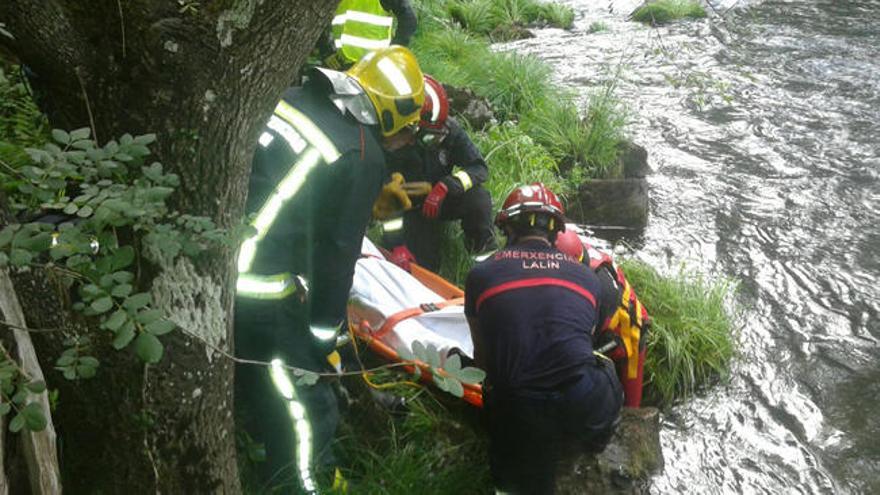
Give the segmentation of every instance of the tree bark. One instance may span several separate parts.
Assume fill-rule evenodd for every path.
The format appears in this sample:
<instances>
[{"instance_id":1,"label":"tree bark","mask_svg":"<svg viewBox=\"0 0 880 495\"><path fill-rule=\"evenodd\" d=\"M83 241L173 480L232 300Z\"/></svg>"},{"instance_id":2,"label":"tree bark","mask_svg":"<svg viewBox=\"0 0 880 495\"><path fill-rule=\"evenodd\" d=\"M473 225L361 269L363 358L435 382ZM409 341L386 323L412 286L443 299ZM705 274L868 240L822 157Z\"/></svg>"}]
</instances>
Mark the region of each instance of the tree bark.
<instances>
[{"instance_id":1,"label":"tree bark","mask_svg":"<svg viewBox=\"0 0 880 495\"><path fill-rule=\"evenodd\" d=\"M41 432L32 432L22 429L22 438L32 493L37 494L61 494L61 484L56 443L56 434L51 417L48 395L45 391L37 395L36 401L40 406L47 420L47 427ZM45 379L29 334L23 328L27 327L21 306L7 271L3 268L0 272L0 311L7 322L20 328L13 328L15 352L19 357L21 370L33 381L45 381Z\"/></svg>"},{"instance_id":2,"label":"tree bark","mask_svg":"<svg viewBox=\"0 0 880 495\"><path fill-rule=\"evenodd\" d=\"M336 1L289 0L280 2L257 0L218 0L214 1L100 0L81 2L54 0L6 0L0 4L0 16L15 39L0 42L35 73L34 91L54 128L92 127L100 142L128 133L157 132L159 139L153 148L156 160L181 177L181 186L170 202L184 213L212 216L219 225L232 226L241 220L251 159L258 134L284 88L293 83L302 64L336 7ZM232 407L232 365L202 342L227 349L233 340L231 310L234 293L234 250L219 250L191 261L178 261L174 266L142 267L151 277L155 301L176 323L199 336L197 340L179 332L163 337L165 356L159 364L145 367L128 353L116 353L100 337L94 345L102 366L95 380L67 383L54 371L47 379L62 392L56 420L63 441L62 462L66 490L111 493L152 491L166 493L235 493L240 491L235 458ZM14 279L30 326L64 328L67 334L98 331L69 312L64 291L43 271ZM45 369L51 369L60 349L59 337L40 338L37 351Z\"/></svg>"}]
</instances>

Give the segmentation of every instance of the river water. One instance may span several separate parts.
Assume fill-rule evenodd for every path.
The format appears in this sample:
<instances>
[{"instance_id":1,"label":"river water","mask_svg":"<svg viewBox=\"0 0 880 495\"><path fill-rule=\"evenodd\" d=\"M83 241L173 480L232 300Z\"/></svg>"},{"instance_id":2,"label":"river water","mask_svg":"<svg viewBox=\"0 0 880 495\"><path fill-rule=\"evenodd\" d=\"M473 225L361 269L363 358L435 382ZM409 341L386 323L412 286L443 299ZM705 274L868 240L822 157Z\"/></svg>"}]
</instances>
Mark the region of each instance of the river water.
<instances>
[{"instance_id":1,"label":"river water","mask_svg":"<svg viewBox=\"0 0 880 495\"><path fill-rule=\"evenodd\" d=\"M535 38L501 46L535 55L552 65L557 80L584 97L610 81L616 81L618 95L630 110L629 135L650 151L651 214L647 230L631 240L638 256L660 267L676 267L683 259L692 270L733 278L740 283L741 353L729 382L665 412L661 437L667 468L652 481L655 493L880 493L880 230L880 1L811 0L715 2L711 18L652 29L625 19L639 1L562 0L576 9L574 30L538 29ZM603 23L608 30L590 33L595 21Z\"/></svg>"}]
</instances>

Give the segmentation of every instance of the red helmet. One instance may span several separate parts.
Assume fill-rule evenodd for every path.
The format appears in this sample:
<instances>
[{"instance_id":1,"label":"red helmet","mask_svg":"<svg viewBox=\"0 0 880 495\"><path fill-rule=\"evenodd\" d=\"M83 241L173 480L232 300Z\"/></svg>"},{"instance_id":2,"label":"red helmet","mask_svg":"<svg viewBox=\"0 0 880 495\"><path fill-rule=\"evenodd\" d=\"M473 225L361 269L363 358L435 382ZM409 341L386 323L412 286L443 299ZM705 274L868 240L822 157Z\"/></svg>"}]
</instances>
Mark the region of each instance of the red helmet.
<instances>
[{"instance_id":1,"label":"red helmet","mask_svg":"<svg viewBox=\"0 0 880 495\"><path fill-rule=\"evenodd\" d=\"M495 220L496 225L501 227L512 219L524 213L541 213L552 217L553 221L548 226L551 231L565 231L564 209L557 196L540 182L536 182L531 184L518 187L509 194Z\"/></svg>"},{"instance_id":2,"label":"red helmet","mask_svg":"<svg viewBox=\"0 0 880 495\"><path fill-rule=\"evenodd\" d=\"M448 100L446 92L443 86L436 80L428 75L424 75L425 93L425 100L421 110L421 118L419 123L419 127L425 129L434 129L439 130L444 127L448 114Z\"/></svg>"},{"instance_id":3,"label":"red helmet","mask_svg":"<svg viewBox=\"0 0 880 495\"><path fill-rule=\"evenodd\" d=\"M558 234L556 238L555 244L558 250L564 253L579 261L583 261L584 251L584 247L579 235L573 230L570 229Z\"/></svg>"}]
</instances>

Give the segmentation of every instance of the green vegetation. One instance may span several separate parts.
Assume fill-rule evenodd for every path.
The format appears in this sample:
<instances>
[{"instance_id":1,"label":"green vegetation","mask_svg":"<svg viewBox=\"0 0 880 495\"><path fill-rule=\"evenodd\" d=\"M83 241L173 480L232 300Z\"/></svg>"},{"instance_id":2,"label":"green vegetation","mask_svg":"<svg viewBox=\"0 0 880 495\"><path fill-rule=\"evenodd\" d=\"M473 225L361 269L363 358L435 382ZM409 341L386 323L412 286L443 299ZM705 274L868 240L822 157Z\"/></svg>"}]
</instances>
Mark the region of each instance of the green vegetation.
<instances>
[{"instance_id":1,"label":"green vegetation","mask_svg":"<svg viewBox=\"0 0 880 495\"><path fill-rule=\"evenodd\" d=\"M643 5L634 11L632 15L633 20L654 25L660 25L676 20L686 18L690 18L694 19L706 17L706 12L702 5L696 0L659 0Z\"/></svg>"},{"instance_id":2,"label":"green vegetation","mask_svg":"<svg viewBox=\"0 0 880 495\"><path fill-rule=\"evenodd\" d=\"M574 14L572 8L556 3L546 3L533 0L453 0L446 6L446 13L457 24L471 33L490 37L495 41L505 41L519 38L526 27L536 25L547 25L567 29L573 25Z\"/></svg>"},{"instance_id":3,"label":"green vegetation","mask_svg":"<svg viewBox=\"0 0 880 495\"><path fill-rule=\"evenodd\" d=\"M691 395L705 386L727 377L730 362L735 355L735 331L726 304L737 287L730 281L713 281L687 273L684 268L671 277L662 276L650 266L634 260L627 260L620 264L652 318L652 328L648 338L648 349L645 370L645 396L648 403L666 405Z\"/></svg>"},{"instance_id":4,"label":"green vegetation","mask_svg":"<svg viewBox=\"0 0 880 495\"><path fill-rule=\"evenodd\" d=\"M16 168L30 162L23 148L38 146L49 140L49 126L43 114L39 111L34 103L18 69L0 64L0 156L7 166Z\"/></svg>"},{"instance_id":5,"label":"green vegetation","mask_svg":"<svg viewBox=\"0 0 880 495\"><path fill-rule=\"evenodd\" d=\"M591 33L604 32L610 30L607 24L601 21L593 21L588 28L588 32Z\"/></svg>"},{"instance_id":6,"label":"green vegetation","mask_svg":"<svg viewBox=\"0 0 880 495\"><path fill-rule=\"evenodd\" d=\"M478 425L477 410L461 401L449 400L445 394L439 394L428 388L417 388L400 385L386 390L392 394L404 398L407 412L396 412L380 406L368 396L360 396L367 391L362 383L345 383L361 405L357 416L349 414L340 429L336 450L345 467L343 471L350 484L349 493L402 494L491 493L492 487L487 467L486 441ZM398 380L400 375L385 373L373 379L380 382Z\"/></svg>"}]
</instances>

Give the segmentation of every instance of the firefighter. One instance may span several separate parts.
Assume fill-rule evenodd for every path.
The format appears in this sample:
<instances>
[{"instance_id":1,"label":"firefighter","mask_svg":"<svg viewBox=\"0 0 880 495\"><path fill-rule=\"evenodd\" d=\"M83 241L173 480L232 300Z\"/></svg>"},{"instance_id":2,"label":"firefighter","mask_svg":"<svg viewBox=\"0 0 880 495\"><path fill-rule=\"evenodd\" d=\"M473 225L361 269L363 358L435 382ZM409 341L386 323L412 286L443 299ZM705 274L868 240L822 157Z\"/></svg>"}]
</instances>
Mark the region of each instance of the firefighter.
<instances>
[{"instance_id":1,"label":"firefighter","mask_svg":"<svg viewBox=\"0 0 880 495\"><path fill-rule=\"evenodd\" d=\"M415 12L409 0L342 0L339 4L332 22L331 30L326 33L320 47L325 67L341 70L349 67L370 51L394 45L407 46L417 27L417 20ZM397 22L396 31L393 26L396 17Z\"/></svg>"},{"instance_id":2,"label":"firefighter","mask_svg":"<svg viewBox=\"0 0 880 495\"><path fill-rule=\"evenodd\" d=\"M561 251L579 260L595 272L599 279L602 287L601 296L597 302L599 313L599 323L593 346L614 361L625 395L624 406L639 408L642 396L644 364L646 357L646 343L651 321L647 311L626 278L622 269L615 264L610 255L594 248L586 239L581 237L572 228L567 228L565 232L558 234L555 246Z\"/></svg>"},{"instance_id":3,"label":"firefighter","mask_svg":"<svg viewBox=\"0 0 880 495\"><path fill-rule=\"evenodd\" d=\"M346 306L355 266L371 210L385 176L383 149L399 146L401 133L413 133L424 99L423 75L413 54L405 48L396 46L374 51L345 73L324 69L313 70L304 86L287 89L260 135L253 161L246 208L253 217L254 235L242 242L239 254L235 320L236 354L242 358L273 363L269 369L246 364L238 367L237 395L247 413L243 419L257 441L266 443L268 473L277 480L293 478L304 493L317 491L313 468L331 459L326 448L333 437L339 415L336 396L327 380L321 379L312 387L299 382L288 366L321 372L338 363L337 339L345 330Z\"/></svg>"},{"instance_id":4,"label":"firefighter","mask_svg":"<svg viewBox=\"0 0 880 495\"><path fill-rule=\"evenodd\" d=\"M555 194L539 183L518 187L508 196L496 218L496 223L506 234L508 241L505 247L474 267L467 278L465 290L465 312L470 326L476 362L487 374L484 390L485 414L490 443L489 452L491 475L497 490L522 494L553 494L555 486L555 470L560 454L573 445L581 450L598 452L604 449L618 421L622 402L622 391L612 365L593 351L592 336L597 323L597 300L601 285L594 272L553 246L557 233L565 228L564 209Z\"/></svg>"},{"instance_id":5,"label":"firefighter","mask_svg":"<svg viewBox=\"0 0 880 495\"><path fill-rule=\"evenodd\" d=\"M464 234L465 248L473 254L496 249L495 232L492 222L492 202L490 194L483 186L489 175L487 165L480 152L458 122L448 115L448 100L444 88L437 80L425 75L426 97L417 134L412 142L398 150L386 152L387 166L390 171L398 173L409 183L427 183L426 195L409 197L412 208L404 213L402 222L387 221L383 224L386 234L398 228L402 229L402 235L387 235L386 242L392 249L392 260L405 268L408 261L413 260L432 271L438 271L441 261L439 246L442 240L442 221L460 221Z\"/></svg>"}]
</instances>

